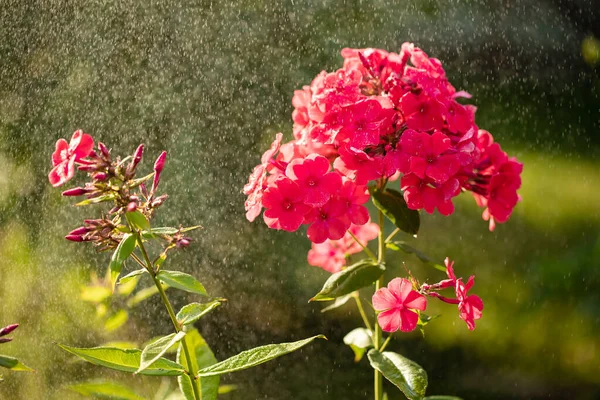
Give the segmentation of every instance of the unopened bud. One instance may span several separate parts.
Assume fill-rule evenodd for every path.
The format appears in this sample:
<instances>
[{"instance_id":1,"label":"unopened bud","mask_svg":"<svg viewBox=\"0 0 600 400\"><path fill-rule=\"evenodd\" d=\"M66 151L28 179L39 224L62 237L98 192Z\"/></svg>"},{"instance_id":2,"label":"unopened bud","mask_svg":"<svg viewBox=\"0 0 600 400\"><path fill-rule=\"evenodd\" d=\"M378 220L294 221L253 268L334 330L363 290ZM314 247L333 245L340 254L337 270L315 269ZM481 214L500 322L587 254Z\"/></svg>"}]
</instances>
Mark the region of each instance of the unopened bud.
<instances>
[{"instance_id":1,"label":"unopened bud","mask_svg":"<svg viewBox=\"0 0 600 400\"><path fill-rule=\"evenodd\" d=\"M93 178L97 181L104 181L106 180L108 176L107 174L103 172L99 172L99 173L94 174Z\"/></svg>"},{"instance_id":2,"label":"unopened bud","mask_svg":"<svg viewBox=\"0 0 600 400\"><path fill-rule=\"evenodd\" d=\"M72 230L69 234L69 236L75 236L82 235L90 231L89 230L89 229L83 226Z\"/></svg>"},{"instance_id":3,"label":"unopened bud","mask_svg":"<svg viewBox=\"0 0 600 400\"><path fill-rule=\"evenodd\" d=\"M143 196L147 198L149 194L146 186L143 182L141 185L140 183L140 189Z\"/></svg>"},{"instance_id":4,"label":"unopened bud","mask_svg":"<svg viewBox=\"0 0 600 400\"><path fill-rule=\"evenodd\" d=\"M134 212L137 208L137 203L135 201L131 201L128 205L127 208L127 212Z\"/></svg>"},{"instance_id":5,"label":"unopened bud","mask_svg":"<svg viewBox=\"0 0 600 400\"><path fill-rule=\"evenodd\" d=\"M184 248L189 246L191 242L191 239L186 237L185 237L178 240L177 239L176 246L180 248Z\"/></svg>"},{"instance_id":6,"label":"unopened bud","mask_svg":"<svg viewBox=\"0 0 600 400\"><path fill-rule=\"evenodd\" d=\"M85 172L93 172L97 170L97 166L93 164L89 164L87 165L82 165L78 166L78 169Z\"/></svg>"},{"instance_id":7,"label":"unopened bud","mask_svg":"<svg viewBox=\"0 0 600 400\"><path fill-rule=\"evenodd\" d=\"M164 150L159 156L155 162L154 167L155 175L153 181L152 189L151 192L154 193L154 192L158 186L160 180L160 176L163 170L167 154Z\"/></svg>"},{"instance_id":8,"label":"unopened bud","mask_svg":"<svg viewBox=\"0 0 600 400\"><path fill-rule=\"evenodd\" d=\"M69 235L71 234L67 235L66 234L65 239L66 239L70 241L77 242L83 242L84 240L84 239L82 235Z\"/></svg>"},{"instance_id":9,"label":"unopened bud","mask_svg":"<svg viewBox=\"0 0 600 400\"><path fill-rule=\"evenodd\" d=\"M0 344L5 343L12 341L12 338L0 338Z\"/></svg>"},{"instance_id":10,"label":"unopened bud","mask_svg":"<svg viewBox=\"0 0 600 400\"><path fill-rule=\"evenodd\" d=\"M9 334L17 328L19 327L19 324L12 324L0 329L0 336L4 336Z\"/></svg>"},{"instance_id":11,"label":"unopened bud","mask_svg":"<svg viewBox=\"0 0 600 400\"><path fill-rule=\"evenodd\" d=\"M102 142L98 142L98 147L100 151L101 151L104 157L108 158L110 157L110 153L108 149Z\"/></svg>"},{"instance_id":12,"label":"unopened bud","mask_svg":"<svg viewBox=\"0 0 600 400\"><path fill-rule=\"evenodd\" d=\"M62 195L63 196L79 196L84 195L88 193L88 190L80 187L76 187L76 188L69 189L63 192Z\"/></svg>"},{"instance_id":13,"label":"unopened bud","mask_svg":"<svg viewBox=\"0 0 600 400\"><path fill-rule=\"evenodd\" d=\"M169 196L165 194L160 196L153 201L152 201L151 205L153 208L158 207L164 203L167 199L168 197Z\"/></svg>"}]
</instances>

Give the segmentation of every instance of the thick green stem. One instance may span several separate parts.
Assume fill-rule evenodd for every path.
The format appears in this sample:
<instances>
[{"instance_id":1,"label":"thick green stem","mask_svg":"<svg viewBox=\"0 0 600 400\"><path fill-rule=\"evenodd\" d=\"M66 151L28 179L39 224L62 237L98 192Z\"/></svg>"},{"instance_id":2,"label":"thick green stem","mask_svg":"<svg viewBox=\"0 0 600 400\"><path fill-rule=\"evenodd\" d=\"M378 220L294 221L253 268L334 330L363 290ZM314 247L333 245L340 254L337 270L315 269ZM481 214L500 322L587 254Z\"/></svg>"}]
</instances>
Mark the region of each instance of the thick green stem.
<instances>
[{"instance_id":1,"label":"thick green stem","mask_svg":"<svg viewBox=\"0 0 600 400\"><path fill-rule=\"evenodd\" d=\"M378 236L378 262L382 264L385 260L385 250L384 227L384 213L379 209L378 216L378 221L380 230ZM383 395L383 385L382 376L380 372L374 369L374 400L381 400ZM374 323L375 328L374 335L374 346L378 351L382 346L382 331L376 319ZM383 276L376 281L375 291L378 291L383 285Z\"/></svg>"},{"instance_id":2,"label":"thick green stem","mask_svg":"<svg viewBox=\"0 0 600 400\"><path fill-rule=\"evenodd\" d=\"M152 278L174 326L176 333L180 332L182 328L177 319L173 308L160 281L156 276L153 264L150 259L144 244L140 233L136 231L138 245L142 253L144 260L144 266ZM181 341L182 348L186 357L187 367L186 373L190 378L195 400L202 400L201 385L200 380L193 369L193 365L191 355L185 337Z\"/></svg>"},{"instance_id":3,"label":"thick green stem","mask_svg":"<svg viewBox=\"0 0 600 400\"><path fill-rule=\"evenodd\" d=\"M372 328L367 316L364 310L360 296L358 292L354 292L353 296L357 305L357 307L359 311L365 325L365 326L368 330L372 330Z\"/></svg>"}]
</instances>

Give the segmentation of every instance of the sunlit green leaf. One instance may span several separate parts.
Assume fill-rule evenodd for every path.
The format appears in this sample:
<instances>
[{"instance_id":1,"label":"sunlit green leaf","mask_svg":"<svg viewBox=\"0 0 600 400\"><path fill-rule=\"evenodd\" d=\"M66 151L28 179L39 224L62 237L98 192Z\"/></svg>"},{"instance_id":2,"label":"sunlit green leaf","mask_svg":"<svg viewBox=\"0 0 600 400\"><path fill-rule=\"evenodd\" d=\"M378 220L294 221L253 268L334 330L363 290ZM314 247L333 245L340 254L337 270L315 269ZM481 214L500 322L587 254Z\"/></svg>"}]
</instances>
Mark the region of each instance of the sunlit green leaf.
<instances>
[{"instance_id":1,"label":"sunlit green leaf","mask_svg":"<svg viewBox=\"0 0 600 400\"><path fill-rule=\"evenodd\" d=\"M137 187L146 181L154 177L155 173L153 172L143 177L133 180L130 181L128 186L131 188L133 188Z\"/></svg>"},{"instance_id":2,"label":"sunlit green leaf","mask_svg":"<svg viewBox=\"0 0 600 400\"><path fill-rule=\"evenodd\" d=\"M119 328L127 322L129 316L126 310L120 310L108 318L104 325L104 329L109 332L113 331Z\"/></svg>"},{"instance_id":3,"label":"sunlit green leaf","mask_svg":"<svg viewBox=\"0 0 600 400\"><path fill-rule=\"evenodd\" d=\"M195 371L216 364L217 360L206 342L196 329L190 329L184 339L192 356L192 370ZM211 376L209 377L200 377L200 386L203 400L216 400L220 381L220 376ZM178 377L178 381L180 390L187 400L194 400L192 385L190 377L185 374ZM182 348L182 344L180 344L177 355L177 362L187 366L187 359Z\"/></svg>"},{"instance_id":4,"label":"sunlit green leaf","mask_svg":"<svg viewBox=\"0 0 600 400\"><path fill-rule=\"evenodd\" d=\"M102 347L113 347L123 349L133 349L137 348L138 345L134 342L124 341L112 341L102 344Z\"/></svg>"},{"instance_id":5,"label":"sunlit green leaf","mask_svg":"<svg viewBox=\"0 0 600 400\"><path fill-rule=\"evenodd\" d=\"M138 210L126 213L126 218L131 225L139 231L150 230L150 224L148 220L145 215Z\"/></svg>"},{"instance_id":6,"label":"sunlit green leaf","mask_svg":"<svg viewBox=\"0 0 600 400\"><path fill-rule=\"evenodd\" d=\"M418 211L409 209L401 193L395 190L389 188L382 191L373 186L369 188L373 202L377 208L383 212L385 216L391 220L395 225L403 231L410 234L417 235L420 225L420 219Z\"/></svg>"},{"instance_id":7,"label":"sunlit green leaf","mask_svg":"<svg viewBox=\"0 0 600 400\"><path fill-rule=\"evenodd\" d=\"M386 244L386 247L392 250L397 251L402 251L408 254L414 254L419 260L428 265L430 265L437 269L445 272L446 271L445 267L435 260L417 249L409 245L405 242L401 241L395 241Z\"/></svg>"},{"instance_id":8,"label":"sunlit green leaf","mask_svg":"<svg viewBox=\"0 0 600 400\"><path fill-rule=\"evenodd\" d=\"M289 343L273 344L259 347L245 351L218 363L208 367L200 369L198 373L201 376L207 376L220 375L247 369L256 366L297 350L318 338L327 339L322 335L318 335L302 340Z\"/></svg>"},{"instance_id":9,"label":"sunlit green leaf","mask_svg":"<svg viewBox=\"0 0 600 400\"><path fill-rule=\"evenodd\" d=\"M76 206L83 206L87 205L100 203L102 202L111 201L115 198L114 194L111 193L109 194L99 196L89 199L84 200L76 204Z\"/></svg>"},{"instance_id":10,"label":"sunlit green leaf","mask_svg":"<svg viewBox=\"0 0 600 400\"><path fill-rule=\"evenodd\" d=\"M345 336L343 340L345 344L349 346L353 351L355 355L354 362L359 362L368 348L373 347L373 343L372 339L373 333L372 331L365 328L356 328L350 332Z\"/></svg>"},{"instance_id":11,"label":"sunlit green leaf","mask_svg":"<svg viewBox=\"0 0 600 400\"><path fill-rule=\"evenodd\" d=\"M218 394L226 394L234 391L237 390L237 385L230 384L228 385L223 385L219 386L218 390Z\"/></svg>"},{"instance_id":12,"label":"sunlit green leaf","mask_svg":"<svg viewBox=\"0 0 600 400\"><path fill-rule=\"evenodd\" d=\"M334 299L351 293L357 290L371 285L382 275L385 270L384 266L366 258L358 262L341 271L331 275L327 280L319 293L313 297L310 301L325 301Z\"/></svg>"},{"instance_id":13,"label":"sunlit green leaf","mask_svg":"<svg viewBox=\"0 0 600 400\"><path fill-rule=\"evenodd\" d=\"M183 325L187 324L191 324L195 322L203 316L211 311L215 308L222 304L219 300L215 300L208 303L192 303L185 306L177 313L177 321Z\"/></svg>"},{"instance_id":14,"label":"sunlit green leaf","mask_svg":"<svg viewBox=\"0 0 600 400\"><path fill-rule=\"evenodd\" d=\"M203 285L192 276L188 274L182 272L176 271L172 271L162 270L157 274L157 278L161 281L172 287L186 291L204 296L208 296L208 295Z\"/></svg>"},{"instance_id":15,"label":"sunlit green leaf","mask_svg":"<svg viewBox=\"0 0 600 400\"><path fill-rule=\"evenodd\" d=\"M123 285L135 278L136 278L148 272L145 268L143 268L133 271L119 279L118 283L119 285Z\"/></svg>"},{"instance_id":16,"label":"sunlit green leaf","mask_svg":"<svg viewBox=\"0 0 600 400\"><path fill-rule=\"evenodd\" d=\"M59 344L62 349L83 359L93 364L120 371L133 373L137 371L141 362L142 351L138 349L122 349L111 347L77 348ZM161 358L140 373L144 375L165 376L176 376L184 373L184 368L180 365L165 358Z\"/></svg>"},{"instance_id":17,"label":"sunlit green leaf","mask_svg":"<svg viewBox=\"0 0 600 400\"><path fill-rule=\"evenodd\" d=\"M112 293L110 289L104 286L85 286L81 288L81 292L80 297L84 301L95 303L99 303L110 297Z\"/></svg>"},{"instance_id":18,"label":"sunlit green leaf","mask_svg":"<svg viewBox=\"0 0 600 400\"><path fill-rule=\"evenodd\" d=\"M345 304L352 298L353 294L352 293L336 298L335 300L332 304L326 307L321 310L322 313L338 308L344 305Z\"/></svg>"},{"instance_id":19,"label":"sunlit green leaf","mask_svg":"<svg viewBox=\"0 0 600 400\"><path fill-rule=\"evenodd\" d=\"M158 288L154 285L140 290L131 298L127 302L127 306L131 308L136 306L143 301L159 293Z\"/></svg>"},{"instance_id":20,"label":"sunlit green leaf","mask_svg":"<svg viewBox=\"0 0 600 400\"><path fill-rule=\"evenodd\" d=\"M30 372L34 371L33 369L27 366L22 363L17 359L13 357L2 355L0 355L0 367L2 367L16 371Z\"/></svg>"},{"instance_id":21,"label":"sunlit green leaf","mask_svg":"<svg viewBox=\"0 0 600 400\"><path fill-rule=\"evenodd\" d=\"M141 357L141 361L139 369L135 373L137 374L141 373L148 368L155 362L159 360L169 348L180 341L186 334L184 331L182 331L159 338L146 346L143 350Z\"/></svg>"},{"instance_id":22,"label":"sunlit green leaf","mask_svg":"<svg viewBox=\"0 0 600 400\"><path fill-rule=\"evenodd\" d=\"M111 286L114 291L116 281L121 271L123 264L129 257L132 253L135 248L136 244L136 239L135 235L131 234L125 234L113 254L111 260L109 267L111 272Z\"/></svg>"},{"instance_id":23,"label":"sunlit green leaf","mask_svg":"<svg viewBox=\"0 0 600 400\"><path fill-rule=\"evenodd\" d=\"M422 400L425 394L428 382L427 375L425 371L416 363L396 353L390 352L384 352L382 353L372 348L368 353L369 360L372 367L381 372L383 376L400 389L409 400Z\"/></svg>"},{"instance_id":24,"label":"sunlit green leaf","mask_svg":"<svg viewBox=\"0 0 600 400\"><path fill-rule=\"evenodd\" d=\"M70 389L84 396L95 397L95 398L115 400L145 400L144 397L139 396L133 391L124 385L107 381L92 381L66 386Z\"/></svg>"}]
</instances>

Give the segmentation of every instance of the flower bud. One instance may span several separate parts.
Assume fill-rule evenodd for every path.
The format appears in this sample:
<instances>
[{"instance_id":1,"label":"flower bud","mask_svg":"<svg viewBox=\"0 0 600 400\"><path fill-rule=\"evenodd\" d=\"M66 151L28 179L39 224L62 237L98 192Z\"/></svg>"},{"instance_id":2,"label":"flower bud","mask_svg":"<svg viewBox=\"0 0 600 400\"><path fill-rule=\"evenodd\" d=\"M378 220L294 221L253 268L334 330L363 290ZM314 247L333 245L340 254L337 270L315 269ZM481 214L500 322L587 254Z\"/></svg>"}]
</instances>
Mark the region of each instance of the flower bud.
<instances>
[{"instance_id":1,"label":"flower bud","mask_svg":"<svg viewBox=\"0 0 600 400\"><path fill-rule=\"evenodd\" d=\"M177 240L176 245L179 248L185 248L189 246L191 242L192 239L187 237L180 238L182 239Z\"/></svg>"},{"instance_id":2,"label":"flower bud","mask_svg":"<svg viewBox=\"0 0 600 400\"><path fill-rule=\"evenodd\" d=\"M155 162L154 167L155 175L153 181L152 189L151 191L153 194L158 186L160 180L160 176L164 167L165 162L167 153L164 150L159 156Z\"/></svg>"},{"instance_id":3,"label":"flower bud","mask_svg":"<svg viewBox=\"0 0 600 400\"><path fill-rule=\"evenodd\" d=\"M108 177L106 173L104 172L99 172L95 174L94 173L93 179L97 181L105 181L107 178Z\"/></svg>"},{"instance_id":4,"label":"flower bud","mask_svg":"<svg viewBox=\"0 0 600 400\"><path fill-rule=\"evenodd\" d=\"M108 158L110 157L110 153L108 149L102 142L98 142L98 147L100 151L101 151L104 157Z\"/></svg>"},{"instance_id":5,"label":"flower bud","mask_svg":"<svg viewBox=\"0 0 600 400\"><path fill-rule=\"evenodd\" d=\"M0 338L0 344L5 343L12 341L12 338Z\"/></svg>"},{"instance_id":6,"label":"flower bud","mask_svg":"<svg viewBox=\"0 0 600 400\"><path fill-rule=\"evenodd\" d=\"M127 212L134 212L137 208L137 203L135 201L131 201L128 205L127 208Z\"/></svg>"},{"instance_id":7,"label":"flower bud","mask_svg":"<svg viewBox=\"0 0 600 400\"><path fill-rule=\"evenodd\" d=\"M136 150L133 156L133 158L130 165L128 171L133 172L141 160L143 155L144 145L140 144Z\"/></svg>"},{"instance_id":8,"label":"flower bud","mask_svg":"<svg viewBox=\"0 0 600 400\"><path fill-rule=\"evenodd\" d=\"M161 195L153 201L152 200L151 207L155 208L158 207L164 203L168 197L168 195Z\"/></svg>"},{"instance_id":9,"label":"flower bud","mask_svg":"<svg viewBox=\"0 0 600 400\"><path fill-rule=\"evenodd\" d=\"M69 236L79 236L89 232L89 229L83 226L72 230L69 234Z\"/></svg>"},{"instance_id":10,"label":"flower bud","mask_svg":"<svg viewBox=\"0 0 600 400\"><path fill-rule=\"evenodd\" d=\"M70 241L77 242L83 242L84 240L83 236L79 235L69 235L71 234L67 235L66 234L65 239L66 239Z\"/></svg>"},{"instance_id":11,"label":"flower bud","mask_svg":"<svg viewBox=\"0 0 600 400\"><path fill-rule=\"evenodd\" d=\"M63 196L79 196L84 195L88 193L88 190L80 187L76 187L76 188L69 189L63 192L62 195Z\"/></svg>"},{"instance_id":12,"label":"flower bud","mask_svg":"<svg viewBox=\"0 0 600 400\"><path fill-rule=\"evenodd\" d=\"M4 336L9 334L17 328L19 327L19 324L12 324L0 329L0 336Z\"/></svg>"}]
</instances>

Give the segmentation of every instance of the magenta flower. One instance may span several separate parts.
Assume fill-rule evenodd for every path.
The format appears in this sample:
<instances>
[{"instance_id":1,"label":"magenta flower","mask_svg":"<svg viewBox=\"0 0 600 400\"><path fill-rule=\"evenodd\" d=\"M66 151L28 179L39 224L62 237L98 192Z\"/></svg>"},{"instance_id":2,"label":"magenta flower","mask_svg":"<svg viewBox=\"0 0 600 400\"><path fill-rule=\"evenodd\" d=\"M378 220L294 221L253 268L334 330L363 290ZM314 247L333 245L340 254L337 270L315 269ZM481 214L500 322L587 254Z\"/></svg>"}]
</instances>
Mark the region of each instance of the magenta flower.
<instances>
[{"instance_id":1,"label":"magenta flower","mask_svg":"<svg viewBox=\"0 0 600 400\"><path fill-rule=\"evenodd\" d=\"M442 133L437 131L430 135L424 132L418 132L410 129L404 132L400 140L403 151L410 155L410 171L422 179L429 176L436 184L441 184L449 180L460 169L460 157L456 152L445 154L452 147L450 139Z\"/></svg>"},{"instance_id":2,"label":"magenta flower","mask_svg":"<svg viewBox=\"0 0 600 400\"><path fill-rule=\"evenodd\" d=\"M443 110L443 106L437 99L426 96L423 92L419 95L409 92L402 97L399 102L400 109L405 119L406 124L409 128L421 131L426 131L434 129L441 129L443 126L443 119L442 114Z\"/></svg>"},{"instance_id":3,"label":"magenta flower","mask_svg":"<svg viewBox=\"0 0 600 400\"><path fill-rule=\"evenodd\" d=\"M378 322L384 332L394 332L398 330L405 332L410 332L416 328L418 319L418 313L413 310L425 311L427 302L426 298L413 289L411 282L407 279L401 278L395 278L385 287L378 290L373 296L372 301L374 309L379 312L378 317Z\"/></svg>"},{"instance_id":4,"label":"magenta flower","mask_svg":"<svg viewBox=\"0 0 600 400\"><path fill-rule=\"evenodd\" d=\"M75 168L74 167L76 163L81 163L83 158L87 157L92 151L94 144L92 137L88 134L84 134L82 130L78 130L74 132L69 144L65 140L61 138L56 143L54 152L52 158L53 167L48 176L52 186L57 187L62 185L74 177Z\"/></svg>"},{"instance_id":5,"label":"magenta flower","mask_svg":"<svg viewBox=\"0 0 600 400\"><path fill-rule=\"evenodd\" d=\"M353 147L347 146L343 146L339 148L339 156L334 163L334 168L347 177L355 179L356 183L362 185L366 184L368 181L378 179L384 175L385 169L384 160L380 157L372 157L368 155L363 151Z\"/></svg>"},{"instance_id":6,"label":"magenta flower","mask_svg":"<svg viewBox=\"0 0 600 400\"><path fill-rule=\"evenodd\" d=\"M370 219L367 208L362 205L370 199L370 195L366 186L361 185L357 185L352 181L348 179L344 179L343 185L339 193L338 198L341 203L345 208L345 213L348 217L351 223L357 225L365 225Z\"/></svg>"},{"instance_id":7,"label":"magenta flower","mask_svg":"<svg viewBox=\"0 0 600 400\"><path fill-rule=\"evenodd\" d=\"M336 199L332 199L323 206L319 208L314 208L306 217L306 222L310 224L307 231L308 238L314 243L321 243L328 239L334 240L338 240L343 237L350 226L350 222L346 213L347 209L343 203Z\"/></svg>"},{"instance_id":8,"label":"magenta flower","mask_svg":"<svg viewBox=\"0 0 600 400\"><path fill-rule=\"evenodd\" d=\"M425 180L422 180L414 174L409 174L402 177L401 182L401 187L404 192L404 198L409 208L416 210L423 209L431 215L436 208L441 214L447 216L453 213L454 209L452 198L460 193L460 186L457 179L450 179L442 185L437 186L433 186Z\"/></svg>"},{"instance_id":9,"label":"magenta flower","mask_svg":"<svg viewBox=\"0 0 600 400\"><path fill-rule=\"evenodd\" d=\"M311 211L311 207L303 203L303 199L305 195L302 189L294 182L288 178L283 177L276 181L274 186L267 187L262 196L262 204L266 209L263 216L266 224L271 228L276 229L281 229L287 231L296 231L302 223L306 214Z\"/></svg>"},{"instance_id":10,"label":"magenta flower","mask_svg":"<svg viewBox=\"0 0 600 400\"><path fill-rule=\"evenodd\" d=\"M304 200L305 204L315 207L321 207L338 191L342 184L342 177L336 172L329 172L331 167L329 161L324 157L314 153L303 159L296 159L289 163L286 169L286 175L297 183L305 195Z\"/></svg>"},{"instance_id":11,"label":"magenta flower","mask_svg":"<svg viewBox=\"0 0 600 400\"><path fill-rule=\"evenodd\" d=\"M345 259L346 253L342 245L342 241L337 241L327 240L322 243L312 243L312 247L308 254L308 262L310 265L319 267L329 272L334 273L339 272L345 264Z\"/></svg>"},{"instance_id":12,"label":"magenta flower","mask_svg":"<svg viewBox=\"0 0 600 400\"><path fill-rule=\"evenodd\" d=\"M374 99L365 99L345 108L341 117L340 116L343 127L335 139L342 142L348 139L351 146L361 149L370 145L375 145L379 143L381 133L387 130L386 122L391 125L391 119L386 121L387 114L383 110L380 102Z\"/></svg>"},{"instance_id":13,"label":"magenta flower","mask_svg":"<svg viewBox=\"0 0 600 400\"><path fill-rule=\"evenodd\" d=\"M457 299L459 302L458 307L461 320L462 318L467 324L469 330L475 330L475 320L481 319L483 307L483 303L480 297L476 295L468 295L468 292L474 284L474 276L471 276L466 284L460 279L457 280L455 290Z\"/></svg>"}]
</instances>

